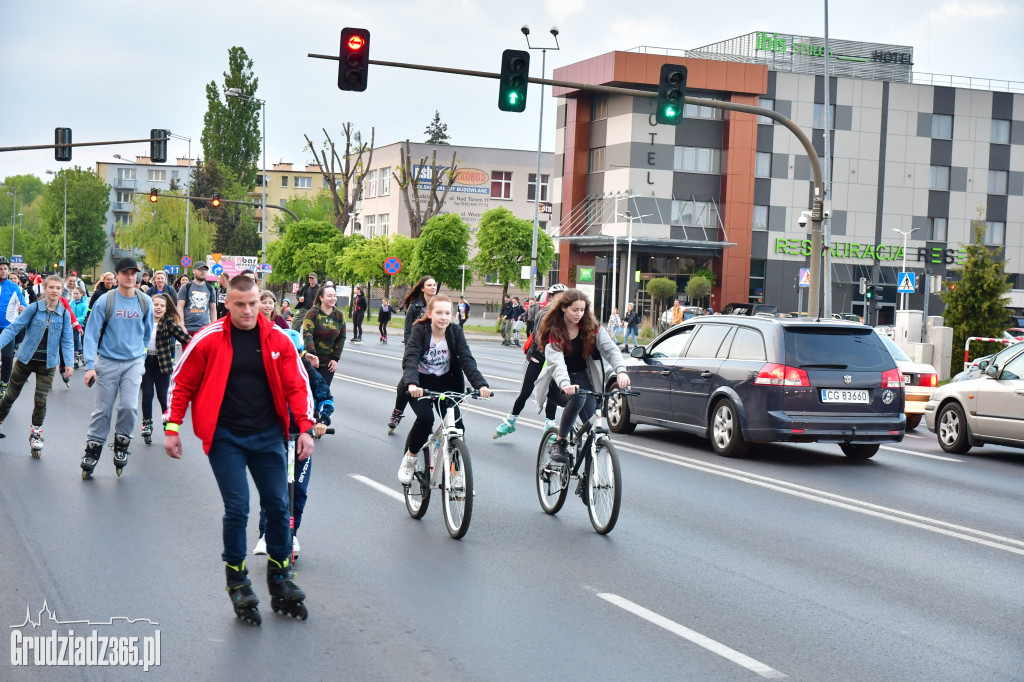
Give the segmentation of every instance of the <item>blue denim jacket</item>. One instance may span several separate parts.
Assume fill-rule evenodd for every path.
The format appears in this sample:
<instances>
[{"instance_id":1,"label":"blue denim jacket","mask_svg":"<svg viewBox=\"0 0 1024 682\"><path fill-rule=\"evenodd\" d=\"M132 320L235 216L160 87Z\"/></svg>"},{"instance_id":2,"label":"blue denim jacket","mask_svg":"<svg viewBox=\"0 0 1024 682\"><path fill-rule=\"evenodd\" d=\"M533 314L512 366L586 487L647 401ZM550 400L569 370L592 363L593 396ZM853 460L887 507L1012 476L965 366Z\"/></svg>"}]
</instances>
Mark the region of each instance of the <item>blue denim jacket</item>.
<instances>
[{"instance_id":1,"label":"blue denim jacket","mask_svg":"<svg viewBox=\"0 0 1024 682\"><path fill-rule=\"evenodd\" d=\"M29 363L40 343L47 324L48 314L44 300L29 304L15 321L9 324L0 335L0 349L13 341L15 336L25 327L27 332L16 353L16 358L23 363ZM61 352L66 360L74 359L74 352L71 319L69 313L62 303L58 303L57 310L50 316L47 346L47 368L57 367L61 362Z\"/></svg>"}]
</instances>

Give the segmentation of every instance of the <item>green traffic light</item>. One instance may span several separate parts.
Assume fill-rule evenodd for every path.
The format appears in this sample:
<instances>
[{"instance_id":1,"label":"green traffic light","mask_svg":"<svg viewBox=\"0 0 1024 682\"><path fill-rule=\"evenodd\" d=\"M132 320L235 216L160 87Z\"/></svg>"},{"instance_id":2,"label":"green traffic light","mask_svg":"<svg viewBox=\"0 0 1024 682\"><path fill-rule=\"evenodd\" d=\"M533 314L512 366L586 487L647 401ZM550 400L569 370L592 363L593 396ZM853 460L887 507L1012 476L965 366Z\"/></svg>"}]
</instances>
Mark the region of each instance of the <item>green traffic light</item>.
<instances>
[{"instance_id":1,"label":"green traffic light","mask_svg":"<svg viewBox=\"0 0 1024 682\"><path fill-rule=\"evenodd\" d=\"M513 91L508 93L508 100L510 105L516 105L520 96L518 92Z\"/></svg>"},{"instance_id":2,"label":"green traffic light","mask_svg":"<svg viewBox=\"0 0 1024 682\"><path fill-rule=\"evenodd\" d=\"M665 116L668 118L673 119L677 117L679 111L675 107L671 106L667 106L665 109Z\"/></svg>"}]
</instances>

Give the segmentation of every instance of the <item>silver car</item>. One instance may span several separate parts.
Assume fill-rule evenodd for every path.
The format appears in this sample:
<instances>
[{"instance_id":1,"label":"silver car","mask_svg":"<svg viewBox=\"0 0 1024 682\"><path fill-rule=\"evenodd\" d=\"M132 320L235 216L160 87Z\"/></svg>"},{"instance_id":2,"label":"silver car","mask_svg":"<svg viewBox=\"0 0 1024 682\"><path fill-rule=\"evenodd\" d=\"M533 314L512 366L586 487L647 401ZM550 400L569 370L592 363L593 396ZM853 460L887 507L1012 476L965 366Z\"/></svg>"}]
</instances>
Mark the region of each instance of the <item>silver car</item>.
<instances>
[{"instance_id":1,"label":"silver car","mask_svg":"<svg viewBox=\"0 0 1024 682\"><path fill-rule=\"evenodd\" d=\"M937 389L925 406L926 427L936 434L941 448L948 453L964 454L972 447L989 443L1024 448L1024 346L1014 354L1001 353L985 367L983 376L948 384Z\"/></svg>"}]
</instances>

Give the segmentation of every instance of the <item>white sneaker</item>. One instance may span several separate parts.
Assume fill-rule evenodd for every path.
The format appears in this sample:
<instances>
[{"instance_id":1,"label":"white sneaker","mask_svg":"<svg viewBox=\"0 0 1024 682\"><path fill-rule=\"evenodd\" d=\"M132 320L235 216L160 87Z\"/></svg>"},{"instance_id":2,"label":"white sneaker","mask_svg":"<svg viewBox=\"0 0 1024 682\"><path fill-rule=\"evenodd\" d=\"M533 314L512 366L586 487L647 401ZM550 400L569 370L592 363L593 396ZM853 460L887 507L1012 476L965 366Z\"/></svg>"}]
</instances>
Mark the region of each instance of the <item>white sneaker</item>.
<instances>
[{"instance_id":1,"label":"white sneaker","mask_svg":"<svg viewBox=\"0 0 1024 682\"><path fill-rule=\"evenodd\" d=\"M300 550L300 545L297 536L293 536L292 548L294 557L297 558L299 554Z\"/></svg>"},{"instance_id":2,"label":"white sneaker","mask_svg":"<svg viewBox=\"0 0 1024 682\"><path fill-rule=\"evenodd\" d=\"M403 486L407 486L411 484L414 474L417 458L406 455L403 459L402 463L398 471L398 480Z\"/></svg>"},{"instance_id":3,"label":"white sneaker","mask_svg":"<svg viewBox=\"0 0 1024 682\"><path fill-rule=\"evenodd\" d=\"M264 536L260 536L255 546L253 551L254 555L267 555L266 541Z\"/></svg>"},{"instance_id":4,"label":"white sneaker","mask_svg":"<svg viewBox=\"0 0 1024 682\"><path fill-rule=\"evenodd\" d=\"M553 428L557 429L559 425L555 420L549 419L545 419L545 430Z\"/></svg>"}]
</instances>

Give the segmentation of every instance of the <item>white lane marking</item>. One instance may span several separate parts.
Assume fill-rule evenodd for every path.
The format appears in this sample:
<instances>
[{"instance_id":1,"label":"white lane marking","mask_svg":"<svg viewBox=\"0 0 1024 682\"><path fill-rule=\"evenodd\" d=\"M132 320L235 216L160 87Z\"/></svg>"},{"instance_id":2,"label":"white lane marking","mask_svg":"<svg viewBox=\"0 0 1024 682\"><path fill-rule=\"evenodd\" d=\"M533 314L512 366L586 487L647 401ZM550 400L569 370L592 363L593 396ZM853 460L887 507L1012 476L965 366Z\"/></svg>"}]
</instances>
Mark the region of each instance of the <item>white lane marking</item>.
<instances>
[{"instance_id":1,"label":"white lane marking","mask_svg":"<svg viewBox=\"0 0 1024 682\"><path fill-rule=\"evenodd\" d=\"M598 593L598 597L713 653L718 655L765 678L774 679L784 679L788 676L750 657L706 636L645 608L620 596L609 593Z\"/></svg>"},{"instance_id":2,"label":"white lane marking","mask_svg":"<svg viewBox=\"0 0 1024 682\"><path fill-rule=\"evenodd\" d=\"M905 433L905 437L910 438L920 439L924 439L927 437L915 434Z\"/></svg>"},{"instance_id":3,"label":"white lane marking","mask_svg":"<svg viewBox=\"0 0 1024 682\"><path fill-rule=\"evenodd\" d=\"M964 460L918 452L886 445L882 445L881 448L892 451L911 455L945 461L961 463L965 461Z\"/></svg>"},{"instance_id":4,"label":"white lane marking","mask_svg":"<svg viewBox=\"0 0 1024 682\"><path fill-rule=\"evenodd\" d=\"M681 466L751 484L809 500L864 514L987 546L1024 556L1024 542L974 529L854 499L776 479L731 468L619 440L615 444L619 450L632 452L641 456ZM335 375L345 380L364 385L393 391L395 387L384 384L342 375ZM503 412L465 405L465 410L499 418L505 417ZM516 424L543 430L543 422L536 422L520 419Z\"/></svg>"},{"instance_id":5,"label":"white lane marking","mask_svg":"<svg viewBox=\"0 0 1024 682\"><path fill-rule=\"evenodd\" d=\"M350 477L360 482L401 502L404 502L404 495L374 480L358 474L350 474Z\"/></svg>"}]
</instances>

